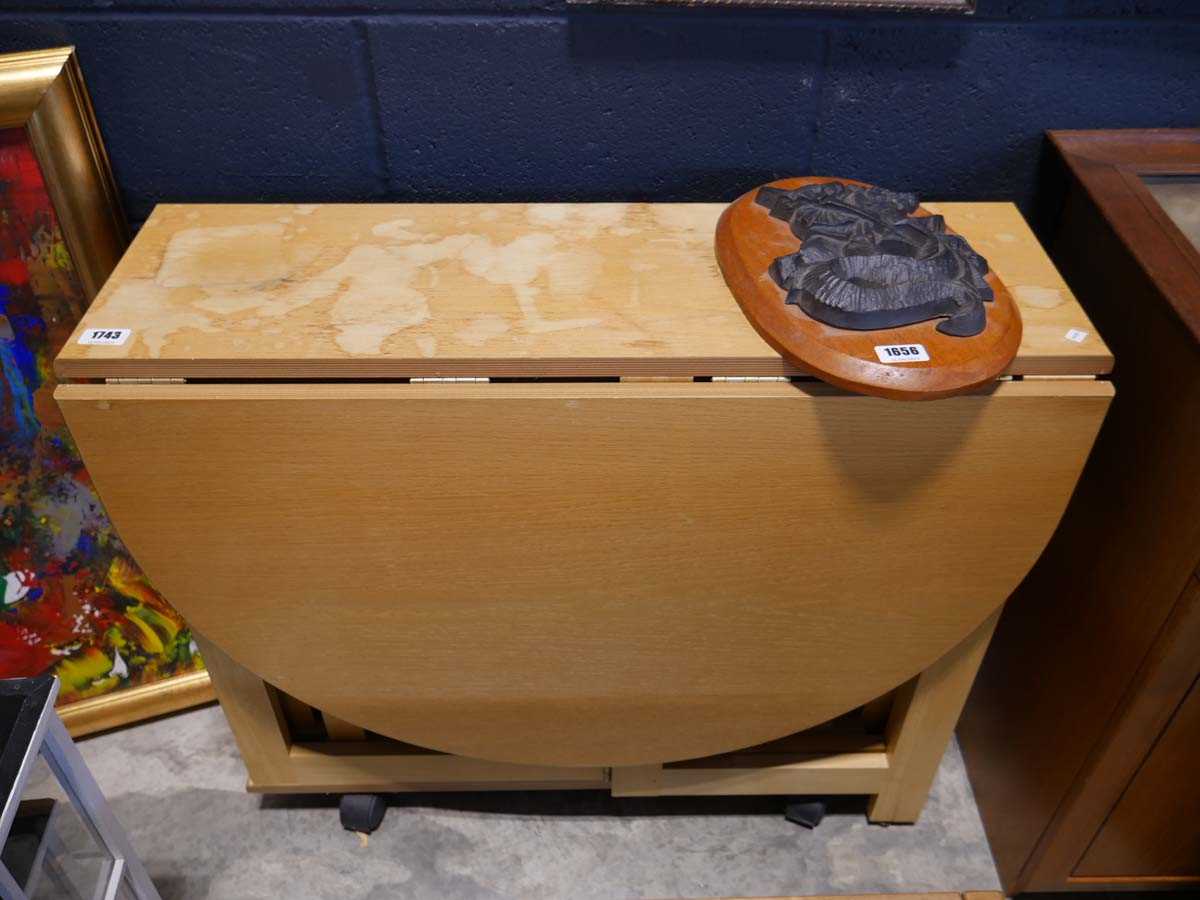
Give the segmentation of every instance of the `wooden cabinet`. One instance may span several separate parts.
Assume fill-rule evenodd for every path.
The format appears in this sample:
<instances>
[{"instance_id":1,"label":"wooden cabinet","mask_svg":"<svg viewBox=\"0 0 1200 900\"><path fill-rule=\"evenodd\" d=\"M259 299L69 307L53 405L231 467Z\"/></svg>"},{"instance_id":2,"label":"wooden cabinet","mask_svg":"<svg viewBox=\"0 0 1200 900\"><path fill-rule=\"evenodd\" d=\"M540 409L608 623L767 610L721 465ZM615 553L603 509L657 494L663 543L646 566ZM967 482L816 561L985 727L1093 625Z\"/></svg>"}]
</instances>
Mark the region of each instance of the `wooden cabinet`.
<instances>
[{"instance_id":1,"label":"wooden cabinet","mask_svg":"<svg viewBox=\"0 0 1200 900\"><path fill-rule=\"evenodd\" d=\"M1200 887L1200 687L1200 585L1195 576L1200 559L1200 340L1200 131L1062 132L1052 134L1062 198L1049 232L1052 255L1115 356L1116 398L1064 518L1040 560L1010 599L959 726L958 737L1006 892Z\"/></svg>"}]
</instances>

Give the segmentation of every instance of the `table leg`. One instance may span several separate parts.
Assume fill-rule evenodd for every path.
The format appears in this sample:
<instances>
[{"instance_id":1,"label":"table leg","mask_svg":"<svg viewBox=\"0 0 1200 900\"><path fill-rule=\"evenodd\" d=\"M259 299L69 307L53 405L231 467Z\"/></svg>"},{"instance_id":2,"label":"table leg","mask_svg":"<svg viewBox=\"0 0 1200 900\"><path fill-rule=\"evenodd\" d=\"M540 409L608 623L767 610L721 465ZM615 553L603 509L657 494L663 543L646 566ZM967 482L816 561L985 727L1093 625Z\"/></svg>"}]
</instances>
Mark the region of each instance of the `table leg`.
<instances>
[{"instance_id":1,"label":"table leg","mask_svg":"<svg viewBox=\"0 0 1200 900\"><path fill-rule=\"evenodd\" d=\"M193 632L214 685L224 713L227 717L252 782L268 783L278 781L286 782L292 779L292 768L289 753L288 731L277 694L262 680L241 666L200 634Z\"/></svg>"},{"instance_id":2,"label":"table leg","mask_svg":"<svg viewBox=\"0 0 1200 900\"><path fill-rule=\"evenodd\" d=\"M868 808L868 818L875 823L913 823L918 819L1001 612L1001 606L960 644L897 691L886 729L889 769L886 787L873 797Z\"/></svg>"}]
</instances>

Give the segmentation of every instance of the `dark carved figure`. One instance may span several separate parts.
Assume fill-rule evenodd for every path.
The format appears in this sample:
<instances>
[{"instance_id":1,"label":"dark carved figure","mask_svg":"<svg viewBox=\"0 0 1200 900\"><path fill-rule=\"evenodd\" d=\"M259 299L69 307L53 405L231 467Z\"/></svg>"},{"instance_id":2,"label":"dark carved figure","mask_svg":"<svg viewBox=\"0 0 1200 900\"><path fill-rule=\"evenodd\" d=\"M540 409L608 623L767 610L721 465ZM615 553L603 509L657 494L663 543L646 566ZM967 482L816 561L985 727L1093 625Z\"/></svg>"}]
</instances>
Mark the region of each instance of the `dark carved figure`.
<instances>
[{"instance_id":1,"label":"dark carved figure","mask_svg":"<svg viewBox=\"0 0 1200 900\"><path fill-rule=\"evenodd\" d=\"M985 278L989 265L962 237L946 233L942 216L910 217L919 204L914 194L833 182L809 185L793 190L761 187L755 201L768 209L772 216L789 223L793 234L803 242L798 252L776 259L769 270L774 281L788 292L786 302L798 305L805 313L826 324L846 329L871 330L901 326L939 317L948 317L936 327L943 333L965 337L980 333L987 323L984 302L993 300L993 293Z\"/></svg>"}]
</instances>

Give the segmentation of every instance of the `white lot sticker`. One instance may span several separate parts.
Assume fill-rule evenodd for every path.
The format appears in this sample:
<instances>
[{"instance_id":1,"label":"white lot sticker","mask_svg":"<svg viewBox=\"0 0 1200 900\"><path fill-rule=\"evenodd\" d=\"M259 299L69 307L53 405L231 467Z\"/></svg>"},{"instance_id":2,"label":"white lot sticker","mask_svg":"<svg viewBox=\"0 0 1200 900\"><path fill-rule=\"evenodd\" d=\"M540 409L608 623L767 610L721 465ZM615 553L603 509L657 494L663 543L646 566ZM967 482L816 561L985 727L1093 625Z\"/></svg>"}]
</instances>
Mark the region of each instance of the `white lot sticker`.
<instances>
[{"instance_id":1,"label":"white lot sticker","mask_svg":"<svg viewBox=\"0 0 1200 900\"><path fill-rule=\"evenodd\" d=\"M132 329L87 329L79 338L76 343L86 345L123 345L132 333Z\"/></svg>"},{"instance_id":2,"label":"white lot sticker","mask_svg":"<svg viewBox=\"0 0 1200 900\"><path fill-rule=\"evenodd\" d=\"M919 344L897 344L893 345L877 345L873 348L879 360L884 363L905 363L930 361L930 357L923 345Z\"/></svg>"},{"instance_id":3,"label":"white lot sticker","mask_svg":"<svg viewBox=\"0 0 1200 900\"><path fill-rule=\"evenodd\" d=\"M1077 343L1081 343L1088 337L1088 332L1086 331L1075 329L1071 329L1066 332L1064 338L1065 340Z\"/></svg>"}]
</instances>

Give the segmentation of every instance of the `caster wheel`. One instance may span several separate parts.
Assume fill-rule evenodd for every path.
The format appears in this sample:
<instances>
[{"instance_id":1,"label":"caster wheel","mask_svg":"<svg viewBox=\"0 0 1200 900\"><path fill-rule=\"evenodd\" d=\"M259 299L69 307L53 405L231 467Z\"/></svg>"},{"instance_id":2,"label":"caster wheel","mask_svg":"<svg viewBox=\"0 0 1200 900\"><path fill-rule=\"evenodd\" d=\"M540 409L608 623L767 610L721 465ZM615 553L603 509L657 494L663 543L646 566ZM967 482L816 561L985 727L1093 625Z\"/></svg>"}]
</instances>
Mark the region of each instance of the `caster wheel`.
<instances>
[{"instance_id":1,"label":"caster wheel","mask_svg":"<svg viewBox=\"0 0 1200 900\"><path fill-rule=\"evenodd\" d=\"M816 800L814 801L798 801L787 804L785 811L785 819L790 822L811 829L817 828L826 813L826 807L823 801Z\"/></svg>"},{"instance_id":2,"label":"caster wheel","mask_svg":"<svg viewBox=\"0 0 1200 900\"><path fill-rule=\"evenodd\" d=\"M386 798L375 794L348 794L341 797L339 808L341 825L347 830L369 834L376 830L383 820L387 807Z\"/></svg>"}]
</instances>

